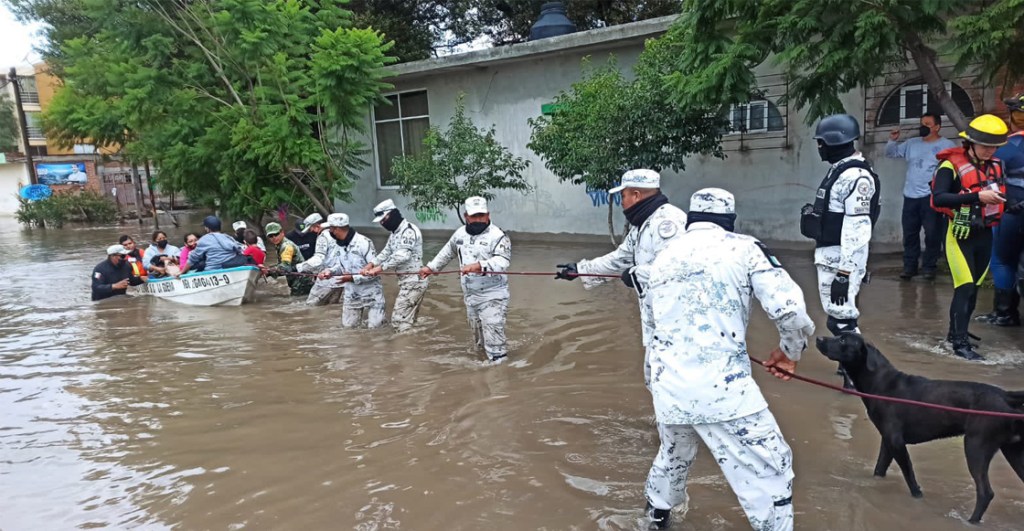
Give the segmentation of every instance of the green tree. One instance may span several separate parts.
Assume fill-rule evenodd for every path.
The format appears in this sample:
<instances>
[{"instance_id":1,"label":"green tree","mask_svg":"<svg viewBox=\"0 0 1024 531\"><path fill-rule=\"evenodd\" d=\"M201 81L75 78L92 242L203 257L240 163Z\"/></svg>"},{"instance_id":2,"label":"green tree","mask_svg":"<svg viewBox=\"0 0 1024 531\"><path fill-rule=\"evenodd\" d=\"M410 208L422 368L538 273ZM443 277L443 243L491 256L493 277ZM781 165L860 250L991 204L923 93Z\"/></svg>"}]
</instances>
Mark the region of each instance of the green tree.
<instances>
[{"instance_id":1,"label":"green tree","mask_svg":"<svg viewBox=\"0 0 1024 531\"><path fill-rule=\"evenodd\" d=\"M17 151L20 130L16 119L14 106L12 101L5 92L0 94L0 152L10 152Z\"/></svg>"},{"instance_id":2,"label":"green tree","mask_svg":"<svg viewBox=\"0 0 1024 531\"><path fill-rule=\"evenodd\" d=\"M423 151L417 155L394 158L392 169L402 194L412 198L412 207L417 210L452 209L463 220L459 207L467 197L480 196L492 200L496 190L530 191L531 187L523 174L530 162L513 155L508 149L497 142L494 127L489 130L478 129L466 115L462 96L460 96L453 116L445 132L432 126L425 137Z\"/></svg>"},{"instance_id":3,"label":"green tree","mask_svg":"<svg viewBox=\"0 0 1024 531\"><path fill-rule=\"evenodd\" d=\"M555 98L555 113L528 121L534 130L528 147L544 159L546 167L562 181L597 189L608 189L614 186L625 171L638 168L685 170L685 159L697 153L722 157L720 140L725 121L715 112L684 107L672 102L662 80L666 70L666 48L656 41L649 41L635 69L636 79L630 80L623 75L614 58L604 65L595 67L585 60L583 78ZM608 229L612 244L616 244L613 203L608 201Z\"/></svg>"},{"instance_id":4,"label":"green tree","mask_svg":"<svg viewBox=\"0 0 1024 531\"><path fill-rule=\"evenodd\" d=\"M946 89L937 61L939 51L952 52L961 70L975 66L990 77L1008 74L1007 83L1020 78L1024 62L1019 51L1024 43L1024 0L867 0L856 2L835 0L683 0L683 14L663 38L675 51L675 72L666 78L678 101L685 105L711 106L748 101L757 88L753 69L769 58L784 69L790 79L789 98L797 108L808 108L808 121L843 110L839 96L857 87L863 87L888 73L914 63L937 102L958 128L965 128L967 120Z\"/></svg>"}]
</instances>

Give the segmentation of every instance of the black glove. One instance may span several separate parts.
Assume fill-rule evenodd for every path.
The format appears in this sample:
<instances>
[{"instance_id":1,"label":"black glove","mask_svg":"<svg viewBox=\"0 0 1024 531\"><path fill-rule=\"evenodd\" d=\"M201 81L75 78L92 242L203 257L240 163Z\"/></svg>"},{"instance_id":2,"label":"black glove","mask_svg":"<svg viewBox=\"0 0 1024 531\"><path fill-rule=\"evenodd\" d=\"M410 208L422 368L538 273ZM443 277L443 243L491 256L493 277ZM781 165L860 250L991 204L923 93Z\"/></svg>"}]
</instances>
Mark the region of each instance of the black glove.
<instances>
[{"instance_id":1,"label":"black glove","mask_svg":"<svg viewBox=\"0 0 1024 531\"><path fill-rule=\"evenodd\" d=\"M849 297L849 274L845 273L837 273L831 285L830 294L830 300L832 304L840 306L845 304Z\"/></svg>"},{"instance_id":2,"label":"black glove","mask_svg":"<svg viewBox=\"0 0 1024 531\"><path fill-rule=\"evenodd\" d=\"M556 272L555 279L561 279L571 281L576 279L579 275L576 263L570 263L566 264L559 264L555 266L562 269L560 271Z\"/></svg>"},{"instance_id":3,"label":"black glove","mask_svg":"<svg viewBox=\"0 0 1024 531\"><path fill-rule=\"evenodd\" d=\"M627 287L631 289L635 289L635 285L634 278L632 274L632 268L623 271L621 275L621 280Z\"/></svg>"}]
</instances>

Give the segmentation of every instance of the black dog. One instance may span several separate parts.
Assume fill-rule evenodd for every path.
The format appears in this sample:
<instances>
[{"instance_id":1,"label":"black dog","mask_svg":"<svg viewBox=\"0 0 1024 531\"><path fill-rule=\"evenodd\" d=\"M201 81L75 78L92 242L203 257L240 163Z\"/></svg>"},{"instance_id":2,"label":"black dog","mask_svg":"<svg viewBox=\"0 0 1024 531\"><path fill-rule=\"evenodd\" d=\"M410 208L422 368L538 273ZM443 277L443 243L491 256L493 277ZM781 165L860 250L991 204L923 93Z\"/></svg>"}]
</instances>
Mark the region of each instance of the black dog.
<instances>
[{"instance_id":1,"label":"black dog","mask_svg":"<svg viewBox=\"0 0 1024 531\"><path fill-rule=\"evenodd\" d=\"M883 478L894 458L900 468L913 497L923 496L914 474L907 446L938 439L964 435L964 446L969 469L976 486L976 504L969 522L978 524L994 496L987 471L995 454L1000 450L1020 478L1024 482L1024 420L998 417L963 414L864 398L868 416L883 437L874 475ZM873 346L867 343L859 334L845 333L833 338L818 337L817 343L818 350L831 360L839 362L849 375L859 391L967 409L1024 414L1024 392L1008 392L995 386L972 382L933 380L900 372Z\"/></svg>"}]
</instances>

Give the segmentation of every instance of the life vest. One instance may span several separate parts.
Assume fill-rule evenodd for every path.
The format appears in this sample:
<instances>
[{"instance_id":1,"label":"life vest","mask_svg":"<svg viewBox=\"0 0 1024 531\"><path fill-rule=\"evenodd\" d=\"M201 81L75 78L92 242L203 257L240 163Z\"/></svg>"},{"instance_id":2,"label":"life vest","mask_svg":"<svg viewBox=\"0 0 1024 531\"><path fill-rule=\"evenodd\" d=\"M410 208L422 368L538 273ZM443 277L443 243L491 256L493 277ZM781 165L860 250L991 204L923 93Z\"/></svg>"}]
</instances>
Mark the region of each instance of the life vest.
<instances>
[{"instance_id":1,"label":"life vest","mask_svg":"<svg viewBox=\"0 0 1024 531\"><path fill-rule=\"evenodd\" d=\"M944 167L952 167L957 176L961 187L960 194L968 194L977 193L995 184L1000 194L1006 195L1005 177L1003 173L1003 167L999 160L994 158L990 160L980 169L970 160L964 147L955 147L941 151L935 156L938 160L942 161L936 171ZM991 215L983 215L984 224L987 228L996 225L1004 212L1004 203L996 205L975 205L976 213L980 215L984 209L994 209L995 213ZM931 198L931 205L934 210L943 214L952 219L955 214L952 208L936 207L933 194ZM935 185L935 177L933 176L931 185L933 192Z\"/></svg>"},{"instance_id":2,"label":"life vest","mask_svg":"<svg viewBox=\"0 0 1024 531\"><path fill-rule=\"evenodd\" d=\"M126 255L127 262L128 261L132 271L132 275L146 279L148 274L144 264L143 265L142 260L133 254Z\"/></svg>"}]
</instances>

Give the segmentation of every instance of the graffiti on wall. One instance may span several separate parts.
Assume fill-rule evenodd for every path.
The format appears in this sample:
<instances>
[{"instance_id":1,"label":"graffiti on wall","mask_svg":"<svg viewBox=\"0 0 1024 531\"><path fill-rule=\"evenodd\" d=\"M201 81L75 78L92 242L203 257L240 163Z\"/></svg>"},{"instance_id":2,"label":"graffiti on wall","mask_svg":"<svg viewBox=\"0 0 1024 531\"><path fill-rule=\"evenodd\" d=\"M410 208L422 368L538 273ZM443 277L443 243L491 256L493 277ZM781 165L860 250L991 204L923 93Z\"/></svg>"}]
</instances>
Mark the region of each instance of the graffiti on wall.
<instances>
[{"instance_id":1,"label":"graffiti on wall","mask_svg":"<svg viewBox=\"0 0 1024 531\"><path fill-rule=\"evenodd\" d=\"M586 191L592 202L593 207L607 206L610 203L616 206L621 206L621 194L619 193L609 195L607 189L598 188L594 188L588 185ZM618 186L618 183L614 183L611 187Z\"/></svg>"},{"instance_id":2,"label":"graffiti on wall","mask_svg":"<svg viewBox=\"0 0 1024 531\"><path fill-rule=\"evenodd\" d=\"M422 223L431 221L440 222L444 223L447 219L447 214L439 209L433 208L434 209L416 210L415 213L415 218Z\"/></svg>"}]
</instances>

